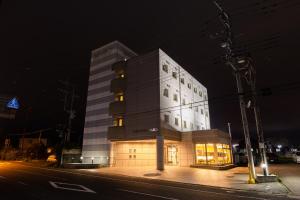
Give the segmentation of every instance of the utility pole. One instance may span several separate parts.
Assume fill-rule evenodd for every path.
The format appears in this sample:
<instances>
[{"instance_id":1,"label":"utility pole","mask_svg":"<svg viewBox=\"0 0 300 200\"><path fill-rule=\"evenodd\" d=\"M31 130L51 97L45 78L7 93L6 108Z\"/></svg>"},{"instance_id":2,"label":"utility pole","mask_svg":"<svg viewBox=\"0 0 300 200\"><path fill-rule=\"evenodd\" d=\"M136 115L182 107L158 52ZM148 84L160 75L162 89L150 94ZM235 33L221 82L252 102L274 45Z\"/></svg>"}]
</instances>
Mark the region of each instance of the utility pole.
<instances>
[{"instance_id":1,"label":"utility pole","mask_svg":"<svg viewBox=\"0 0 300 200\"><path fill-rule=\"evenodd\" d=\"M260 113L259 108L257 102L256 83L256 73L254 69L252 59L248 57L244 57L245 63L245 65L247 69L247 71L245 74L245 78L247 82L251 89L251 94L252 106L255 118L256 126L256 130L258 138L259 147L259 151L261 159L261 166L263 170L264 176L268 176L269 175L268 164L267 165L266 151L264 139L264 135L262 125Z\"/></svg>"},{"instance_id":2,"label":"utility pole","mask_svg":"<svg viewBox=\"0 0 300 200\"><path fill-rule=\"evenodd\" d=\"M230 152L231 157L231 161L234 165L233 151L232 144L232 137L231 128L231 124L228 122L227 126L228 124L228 130L230 138L230 151L231 153Z\"/></svg>"},{"instance_id":3,"label":"utility pole","mask_svg":"<svg viewBox=\"0 0 300 200\"><path fill-rule=\"evenodd\" d=\"M241 76L245 71L245 68L240 65L241 64L241 60L233 53L232 48L234 40L232 31L231 30L231 23L229 17L229 16L223 9L215 0L214 3L218 9L219 11L219 18L224 27L224 32L225 40L221 45L221 47L225 49L226 55L225 59L226 61L226 65L229 65L232 69L234 73L236 81L240 107L243 126L245 140L246 150L248 158L249 177L248 182L248 183L253 184L256 182L256 176L253 158L249 131L248 122L246 111L246 107L244 99L244 91L242 83Z\"/></svg>"},{"instance_id":4,"label":"utility pole","mask_svg":"<svg viewBox=\"0 0 300 200\"><path fill-rule=\"evenodd\" d=\"M75 98L79 97L75 94L75 86L67 81L59 81L68 89L60 89L58 90L64 94L64 111L68 113L67 128L67 132L64 137L64 143L66 143L70 142L71 133L72 129L72 119L76 118L75 117L74 103L75 99Z\"/></svg>"}]
</instances>

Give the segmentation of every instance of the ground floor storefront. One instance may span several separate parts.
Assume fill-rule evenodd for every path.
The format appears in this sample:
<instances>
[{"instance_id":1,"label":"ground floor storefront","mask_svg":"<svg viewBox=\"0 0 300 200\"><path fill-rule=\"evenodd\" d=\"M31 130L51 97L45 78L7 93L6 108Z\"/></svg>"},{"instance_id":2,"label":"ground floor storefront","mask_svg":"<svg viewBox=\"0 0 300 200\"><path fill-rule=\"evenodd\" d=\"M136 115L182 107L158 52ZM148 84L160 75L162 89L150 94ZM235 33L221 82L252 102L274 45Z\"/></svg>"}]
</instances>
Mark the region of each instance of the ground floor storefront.
<instances>
[{"instance_id":1,"label":"ground floor storefront","mask_svg":"<svg viewBox=\"0 0 300 200\"><path fill-rule=\"evenodd\" d=\"M157 166L163 168L163 166L177 166L188 167L194 165L224 165L232 163L232 157L230 145L230 140L225 140L219 137L206 138L204 133L200 139L198 138L191 133L186 133L182 135L182 140L180 141L164 140L166 139L158 140L153 139L151 140L143 140L121 141L112 142L111 149L111 166L120 167Z\"/></svg>"}]
</instances>

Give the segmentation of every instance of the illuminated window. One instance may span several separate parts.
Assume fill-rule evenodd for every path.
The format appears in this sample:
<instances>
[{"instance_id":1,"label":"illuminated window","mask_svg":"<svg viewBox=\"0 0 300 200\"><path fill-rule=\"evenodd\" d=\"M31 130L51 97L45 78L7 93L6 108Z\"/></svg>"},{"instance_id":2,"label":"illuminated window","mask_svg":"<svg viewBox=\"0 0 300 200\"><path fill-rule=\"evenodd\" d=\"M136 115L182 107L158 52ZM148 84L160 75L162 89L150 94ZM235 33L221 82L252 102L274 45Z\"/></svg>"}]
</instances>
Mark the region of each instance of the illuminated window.
<instances>
[{"instance_id":1,"label":"illuminated window","mask_svg":"<svg viewBox=\"0 0 300 200\"><path fill-rule=\"evenodd\" d=\"M164 64L162 67L164 72L165 71L167 74L168 72L168 65Z\"/></svg>"},{"instance_id":2,"label":"illuminated window","mask_svg":"<svg viewBox=\"0 0 300 200\"><path fill-rule=\"evenodd\" d=\"M175 125L179 126L177 125L179 125L178 120L179 119L175 117Z\"/></svg>"},{"instance_id":3,"label":"illuminated window","mask_svg":"<svg viewBox=\"0 0 300 200\"><path fill-rule=\"evenodd\" d=\"M120 118L118 120L118 126L123 126L123 120L124 119Z\"/></svg>"},{"instance_id":4,"label":"illuminated window","mask_svg":"<svg viewBox=\"0 0 300 200\"><path fill-rule=\"evenodd\" d=\"M122 95L119 96L119 101L124 101L124 96Z\"/></svg>"},{"instance_id":5,"label":"illuminated window","mask_svg":"<svg viewBox=\"0 0 300 200\"><path fill-rule=\"evenodd\" d=\"M184 128L187 128L187 124L186 121L183 121Z\"/></svg>"},{"instance_id":6,"label":"illuminated window","mask_svg":"<svg viewBox=\"0 0 300 200\"><path fill-rule=\"evenodd\" d=\"M189 82L187 85L190 90L191 88L191 84Z\"/></svg>"},{"instance_id":7,"label":"illuminated window","mask_svg":"<svg viewBox=\"0 0 300 200\"><path fill-rule=\"evenodd\" d=\"M196 163L199 164L216 164L220 165L229 163L233 162L231 160L231 155L229 147L229 145L225 144L196 144Z\"/></svg>"},{"instance_id":8,"label":"illuminated window","mask_svg":"<svg viewBox=\"0 0 300 200\"><path fill-rule=\"evenodd\" d=\"M177 79L177 73L176 72L172 72L172 74L173 78Z\"/></svg>"},{"instance_id":9,"label":"illuminated window","mask_svg":"<svg viewBox=\"0 0 300 200\"><path fill-rule=\"evenodd\" d=\"M177 102L178 100L178 95L176 94L173 95L173 100Z\"/></svg>"},{"instance_id":10,"label":"illuminated window","mask_svg":"<svg viewBox=\"0 0 300 200\"><path fill-rule=\"evenodd\" d=\"M168 93L168 89L165 88L163 92L163 96L168 97L169 96Z\"/></svg>"},{"instance_id":11,"label":"illuminated window","mask_svg":"<svg viewBox=\"0 0 300 200\"><path fill-rule=\"evenodd\" d=\"M120 77L123 78L126 76L123 74L121 74Z\"/></svg>"},{"instance_id":12,"label":"illuminated window","mask_svg":"<svg viewBox=\"0 0 300 200\"><path fill-rule=\"evenodd\" d=\"M183 85L184 83L184 78L181 78L180 81Z\"/></svg>"},{"instance_id":13,"label":"illuminated window","mask_svg":"<svg viewBox=\"0 0 300 200\"><path fill-rule=\"evenodd\" d=\"M123 118L115 118L113 121L113 126L124 126L124 123Z\"/></svg>"},{"instance_id":14,"label":"illuminated window","mask_svg":"<svg viewBox=\"0 0 300 200\"><path fill-rule=\"evenodd\" d=\"M164 115L164 122L169 123L169 115Z\"/></svg>"}]
</instances>

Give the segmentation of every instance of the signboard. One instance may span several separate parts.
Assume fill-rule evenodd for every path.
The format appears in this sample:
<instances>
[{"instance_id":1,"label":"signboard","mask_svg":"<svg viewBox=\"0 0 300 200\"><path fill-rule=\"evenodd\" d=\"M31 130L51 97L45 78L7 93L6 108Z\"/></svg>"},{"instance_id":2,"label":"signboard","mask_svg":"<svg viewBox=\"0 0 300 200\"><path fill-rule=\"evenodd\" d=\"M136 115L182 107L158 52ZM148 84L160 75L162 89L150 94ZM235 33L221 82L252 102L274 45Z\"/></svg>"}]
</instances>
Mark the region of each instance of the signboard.
<instances>
[{"instance_id":1,"label":"signboard","mask_svg":"<svg viewBox=\"0 0 300 200\"><path fill-rule=\"evenodd\" d=\"M6 106L7 108L16 109L16 110L20 108L20 105L16 97L13 98L8 102Z\"/></svg>"}]
</instances>

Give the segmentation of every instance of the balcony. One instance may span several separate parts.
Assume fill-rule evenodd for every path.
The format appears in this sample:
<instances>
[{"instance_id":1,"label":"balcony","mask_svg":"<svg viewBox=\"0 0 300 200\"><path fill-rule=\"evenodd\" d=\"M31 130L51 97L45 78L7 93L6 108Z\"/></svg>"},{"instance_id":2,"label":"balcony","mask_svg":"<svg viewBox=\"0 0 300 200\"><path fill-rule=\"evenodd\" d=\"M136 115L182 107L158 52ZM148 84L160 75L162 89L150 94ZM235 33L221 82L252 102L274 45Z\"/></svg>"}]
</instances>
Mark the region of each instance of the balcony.
<instances>
[{"instance_id":1,"label":"balcony","mask_svg":"<svg viewBox=\"0 0 300 200\"><path fill-rule=\"evenodd\" d=\"M126 79L124 78L115 78L117 79L113 79L111 82L111 86L110 91L113 93L121 93L125 91L126 89Z\"/></svg>"},{"instance_id":2,"label":"balcony","mask_svg":"<svg viewBox=\"0 0 300 200\"><path fill-rule=\"evenodd\" d=\"M112 70L116 72L117 73L124 72L126 68L127 63L125 62L127 61L121 61L114 63L112 66Z\"/></svg>"},{"instance_id":3,"label":"balcony","mask_svg":"<svg viewBox=\"0 0 300 200\"><path fill-rule=\"evenodd\" d=\"M125 101L114 101L116 102L111 102L109 105L109 113L110 115L119 114L124 114L126 110L126 106Z\"/></svg>"},{"instance_id":4,"label":"balcony","mask_svg":"<svg viewBox=\"0 0 300 200\"><path fill-rule=\"evenodd\" d=\"M111 126L113 127L108 127L108 132L107 136L109 140L114 141L120 140L124 140L126 139L125 128L124 126Z\"/></svg>"}]
</instances>

